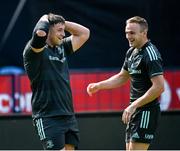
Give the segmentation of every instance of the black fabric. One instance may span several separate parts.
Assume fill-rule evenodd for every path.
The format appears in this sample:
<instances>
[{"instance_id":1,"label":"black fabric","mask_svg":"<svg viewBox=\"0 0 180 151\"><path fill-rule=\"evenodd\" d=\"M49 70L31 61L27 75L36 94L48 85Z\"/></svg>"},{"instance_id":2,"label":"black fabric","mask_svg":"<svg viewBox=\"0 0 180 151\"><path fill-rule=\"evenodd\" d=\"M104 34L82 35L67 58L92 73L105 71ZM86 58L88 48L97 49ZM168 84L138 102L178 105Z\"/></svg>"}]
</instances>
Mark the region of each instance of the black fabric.
<instances>
[{"instance_id":1,"label":"black fabric","mask_svg":"<svg viewBox=\"0 0 180 151\"><path fill-rule=\"evenodd\" d=\"M125 140L128 144L130 141L133 142L147 143L149 144L154 140L158 123L161 114L160 113L160 108L159 104L155 104L157 105L146 107L145 107L137 109L135 113L133 114L131 119L126 128L126 136Z\"/></svg>"},{"instance_id":2,"label":"black fabric","mask_svg":"<svg viewBox=\"0 0 180 151\"><path fill-rule=\"evenodd\" d=\"M45 21L40 21L38 22L37 23L33 31L33 34L36 33L37 30L42 30L46 32L47 34L49 30L49 25L50 27L49 22Z\"/></svg>"},{"instance_id":3,"label":"black fabric","mask_svg":"<svg viewBox=\"0 0 180 151\"><path fill-rule=\"evenodd\" d=\"M66 51L67 55L74 53L73 52L73 46L72 48L71 38L69 37L64 39L63 38L63 42L65 50L68 50Z\"/></svg>"},{"instance_id":4,"label":"black fabric","mask_svg":"<svg viewBox=\"0 0 180 151\"><path fill-rule=\"evenodd\" d=\"M163 68L162 59L160 54L156 47L149 41L140 49L138 50L139 49L130 48L127 52L123 66L123 69L127 70L129 73L131 77L131 83L130 98L131 100L135 100L145 94L145 93L152 85L151 79L153 76L162 75L163 73Z\"/></svg>"},{"instance_id":5,"label":"black fabric","mask_svg":"<svg viewBox=\"0 0 180 151\"><path fill-rule=\"evenodd\" d=\"M58 46L54 47L53 48L47 45L44 48L40 53L36 53L32 51L30 44L28 43L24 50L23 56L25 69L31 82L32 94L32 108L33 118L42 117L48 117L60 115L73 115L74 113L72 101L72 97L70 85L70 80L68 68L67 57L70 53L68 52L73 52L71 49L72 45L70 40L63 40L63 43Z\"/></svg>"},{"instance_id":6,"label":"black fabric","mask_svg":"<svg viewBox=\"0 0 180 151\"><path fill-rule=\"evenodd\" d=\"M36 34L34 34L31 41L31 46L34 48L38 48L36 49L44 47L46 44L47 35L42 37L41 37Z\"/></svg>"},{"instance_id":7,"label":"black fabric","mask_svg":"<svg viewBox=\"0 0 180 151\"><path fill-rule=\"evenodd\" d=\"M77 149L79 142L80 138L79 134L79 130L77 121L74 115L72 116L61 116L46 118L39 118L34 120L34 125L37 133L42 144L44 149L49 150L59 150L63 148L64 148L65 144L71 144L75 146Z\"/></svg>"},{"instance_id":8,"label":"black fabric","mask_svg":"<svg viewBox=\"0 0 180 151\"><path fill-rule=\"evenodd\" d=\"M33 31L31 42L31 46L34 48L38 48L37 49L41 48L45 46L48 33L49 29L49 22L45 21L38 21ZM41 30L45 32L47 34L44 36L38 36L36 32L38 31L36 30Z\"/></svg>"}]
</instances>

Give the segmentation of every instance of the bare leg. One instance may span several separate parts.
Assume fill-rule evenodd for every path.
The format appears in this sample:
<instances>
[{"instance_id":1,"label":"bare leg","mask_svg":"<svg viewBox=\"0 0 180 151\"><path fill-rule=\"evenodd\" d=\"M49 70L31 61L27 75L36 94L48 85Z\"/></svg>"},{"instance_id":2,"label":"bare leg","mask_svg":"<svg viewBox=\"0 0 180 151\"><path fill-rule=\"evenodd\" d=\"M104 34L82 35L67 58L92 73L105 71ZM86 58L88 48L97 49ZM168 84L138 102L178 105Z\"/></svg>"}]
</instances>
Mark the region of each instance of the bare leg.
<instances>
[{"instance_id":1,"label":"bare leg","mask_svg":"<svg viewBox=\"0 0 180 151\"><path fill-rule=\"evenodd\" d=\"M75 149L74 145L70 144L65 144L65 150L74 150Z\"/></svg>"},{"instance_id":2,"label":"bare leg","mask_svg":"<svg viewBox=\"0 0 180 151\"><path fill-rule=\"evenodd\" d=\"M126 143L126 150L129 150L129 144L131 143Z\"/></svg>"},{"instance_id":3,"label":"bare leg","mask_svg":"<svg viewBox=\"0 0 180 151\"><path fill-rule=\"evenodd\" d=\"M127 143L126 146L126 150L148 150L150 144L144 143L130 142L131 143ZM127 147L128 147L128 148L127 149Z\"/></svg>"}]
</instances>

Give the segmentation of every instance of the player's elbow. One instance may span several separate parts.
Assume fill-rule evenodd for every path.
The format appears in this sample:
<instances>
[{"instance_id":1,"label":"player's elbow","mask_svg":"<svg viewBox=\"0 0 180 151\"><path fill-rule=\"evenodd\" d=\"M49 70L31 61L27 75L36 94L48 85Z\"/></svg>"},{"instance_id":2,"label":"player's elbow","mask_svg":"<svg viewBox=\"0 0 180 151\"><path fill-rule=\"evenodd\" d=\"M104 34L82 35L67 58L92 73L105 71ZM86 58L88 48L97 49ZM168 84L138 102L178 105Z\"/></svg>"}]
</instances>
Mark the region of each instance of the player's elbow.
<instances>
[{"instance_id":1,"label":"player's elbow","mask_svg":"<svg viewBox=\"0 0 180 151\"><path fill-rule=\"evenodd\" d=\"M90 31L87 27L86 30L85 28L82 36L83 41L87 41L89 39L90 35Z\"/></svg>"},{"instance_id":2,"label":"player's elbow","mask_svg":"<svg viewBox=\"0 0 180 151\"><path fill-rule=\"evenodd\" d=\"M163 85L160 90L160 91L162 94L165 90L164 85Z\"/></svg>"},{"instance_id":3,"label":"player's elbow","mask_svg":"<svg viewBox=\"0 0 180 151\"><path fill-rule=\"evenodd\" d=\"M90 35L90 31L87 27L86 36L87 34L87 39L89 39Z\"/></svg>"},{"instance_id":4,"label":"player's elbow","mask_svg":"<svg viewBox=\"0 0 180 151\"><path fill-rule=\"evenodd\" d=\"M164 83L160 84L159 84L157 88L157 89L159 93L160 96L164 91L166 89L164 87Z\"/></svg>"}]
</instances>

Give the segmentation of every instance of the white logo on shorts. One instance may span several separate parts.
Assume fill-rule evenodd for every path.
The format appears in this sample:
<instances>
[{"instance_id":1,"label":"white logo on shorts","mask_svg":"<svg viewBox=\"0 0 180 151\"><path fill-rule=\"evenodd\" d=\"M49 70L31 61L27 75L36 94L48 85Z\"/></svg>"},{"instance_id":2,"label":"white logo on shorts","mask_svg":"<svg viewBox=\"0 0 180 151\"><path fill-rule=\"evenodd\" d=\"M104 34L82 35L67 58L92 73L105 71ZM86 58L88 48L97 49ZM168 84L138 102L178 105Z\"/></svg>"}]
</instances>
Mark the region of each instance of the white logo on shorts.
<instances>
[{"instance_id":1,"label":"white logo on shorts","mask_svg":"<svg viewBox=\"0 0 180 151\"><path fill-rule=\"evenodd\" d=\"M145 134L145 139L153 139L154 137L154 135L152 134Z\"/></svg>"},{"instance_id":2,"label":"white logo on shorts","mask_svg":"<svg viewBox=\"0 0 180 151\"><path fill-rule=\"evenodd\" d=\"M132 137L133 138L140 138L137 132L133 134Z\"/></svg>"},{"instance_id":3,"label":"white logo on shorts","mask_svg":"<svg viewBox=\"0 0 180 151\"><path fill-rule=\"evenodd\" d=\"M46 142L47 148L52 148L54 145L52 141L53 140L49 140Z\"/></svg>"}]
</instances>

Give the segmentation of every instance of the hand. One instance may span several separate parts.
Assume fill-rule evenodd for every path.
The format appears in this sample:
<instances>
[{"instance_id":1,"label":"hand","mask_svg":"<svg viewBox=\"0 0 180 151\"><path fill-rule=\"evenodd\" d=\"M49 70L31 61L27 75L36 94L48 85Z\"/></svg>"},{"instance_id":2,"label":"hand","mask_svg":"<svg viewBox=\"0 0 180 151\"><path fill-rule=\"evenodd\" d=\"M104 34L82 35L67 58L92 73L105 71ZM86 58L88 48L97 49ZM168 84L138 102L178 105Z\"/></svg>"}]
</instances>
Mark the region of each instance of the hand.
<instances>
[{"instance_id":1,"label":"hand","mask_svg":"<svg viewBox=\"0 0 180 151\"><path fill-rule=\"evenodd\" d=\"M97 83L90 83L87 88L87 94L88 92L89 96L92 96L92 94L97 92L99 89L99 84Z\"/></svg>"},{"instance_id":2,"label":"hand","mask_svg":"<svg viewBox=\"0 0 180 151\"><path fill-rule=\"evenodd\" d=\"M136 108L137 107L133 106L133 104L130 105L125 109L123 113L122 118L123 123L127 124L130 120L132 115L136 110Z\"/></svg>"},{"instance_id":3,"label":"hand","mask_svg":"<svg viewBox=\"0 0 180 151\"><path fill-rule=\"evenodd\" d=\"M40 19L41 21L45 21L49 22L48 17L48 15L44 14L46 15L43 15Z\"/></svg>"}]
</instances>

